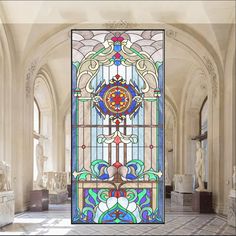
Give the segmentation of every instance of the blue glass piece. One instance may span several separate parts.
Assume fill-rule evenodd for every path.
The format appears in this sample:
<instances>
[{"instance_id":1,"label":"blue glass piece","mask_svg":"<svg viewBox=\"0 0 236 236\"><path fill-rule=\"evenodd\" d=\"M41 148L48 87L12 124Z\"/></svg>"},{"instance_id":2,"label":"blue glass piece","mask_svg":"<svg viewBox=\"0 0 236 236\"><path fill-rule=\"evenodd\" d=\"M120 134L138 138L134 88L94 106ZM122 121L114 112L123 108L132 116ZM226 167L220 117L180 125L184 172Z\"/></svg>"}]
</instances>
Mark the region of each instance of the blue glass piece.
<instances>
[{"instance_id":1,"label":"blue glass piece","mask_svg":"<svg viewBox=\"0 0 236 236\"><path fill-rule=\"evenodd\" d=\"M128 89L133 97L137 95L137 94L129 84Z\"/></svg>"},{"instance_id":2,"label":"blue glass piece","mask_svg":"<svg viewBox=\"0 0 236 236\"><path fill-rule=\"evenodd\" d=\"M101 174L103 175L99 176L99 179L106 180L104 179L109 179L109 175L107 174Z\"/></svg>"},{"instance_id":3,"label":"blue glass piece","mask_svg":"<svg viewBox=\"0 0 236 236\"><path fill-rule=\"evenodd\" d=\"M133 164L129 164L131 165L128 165L128 167L133 167L136 171L137 169L137 165Z\"/></svg>"},{"instance_id":4,"label":"blue glass piece","mask_svg":"<svg viewBox=\"0 0 236 236\"><path fill-rule=\"evenodd\" d=\"M103 97L105 93L108 89L108 86L106 86L100 91L99 96Z\"/></svg>"},{"instance_id":5,"label":"blue glass piece","mask_svg":"<svg viewBox=\"0 0 236 236\"><path fill-rule=\"evenodd\" d=\"M132 102L128 110L127 111L128 113L132 113L133 109L134 110L136 106L136 101L132 101Z\"/></svg>"},{"instance_id":6,"label":"blue glass piece","mask_svg":"<svg viewBox=\"0 0 236 236\"><path fill-rule=\"evenodd\" d=\"M138 177L132 174L127 174L126 177L126 179L136 179Z\"/></svg>"},{"instance_id":7,"label":"blue glass piece","mask_svg":"<svg viewBox=\"0 0 236 236\"><path fill-rule=\"evenodd\" d=\"M118 45L114 45L114 51L118 52L121 51L121 45L119 43Z\"/></svg>"},{"instance_id":8,"label":"blue glass piece","mask_svg":"<svg viewBox=\"0 0 236 236\"><path fill-rule=\"evenodd\" d=\"M108 111L106 107L105 106L103 101L101 101L100 100L99 105L104 114L106 114Z\"/></svg>"},{"instance_id":9,"label":"blue glass piece","mask_svg":"<svg viewBox=\"0 0 236 236\"><path fill-rule=\"evenodd\" d=\"M99 90L102 83L102 82L101 80L97 87L95 91L97 92Z\"/></svg>"},{"instance_id":10,"label":"blue glass piece","mask_svg":"<svg viewBox=\"0 0 236 236\"><path fill-rule=\"evenodd\" d=\"M98 167L99 170L103 167L108 165L104 164L99 164Z\"/></svg>"},{"instance_id":11,"label":"blue glass piece","mask_svg":"<svg viewBox=\"0 0 236 236\"><path fill-rule=\"evenodd\" d=\"M114 64L117 66L121 65L121 61L119 60L115 60Z\"/></svg>"}]
</instances>

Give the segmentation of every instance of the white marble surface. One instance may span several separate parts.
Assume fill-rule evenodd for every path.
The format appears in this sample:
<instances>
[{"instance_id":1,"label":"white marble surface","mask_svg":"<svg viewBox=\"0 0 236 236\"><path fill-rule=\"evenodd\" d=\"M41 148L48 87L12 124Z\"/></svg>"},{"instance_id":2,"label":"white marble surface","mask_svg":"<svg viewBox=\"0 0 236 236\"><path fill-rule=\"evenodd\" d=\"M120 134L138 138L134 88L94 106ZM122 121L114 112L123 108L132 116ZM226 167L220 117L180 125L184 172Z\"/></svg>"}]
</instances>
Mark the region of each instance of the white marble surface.
<instances>
[{"instance_id":1,"label":"white marble surface","mask_svg":"<svg viewBox=\"0 0 236 236\"><path fill-rule=\"evenodd\" d=\"M234 227L236 227L236 196L229 196L228 211L228 224Z\"/></svg>"},{"instance_id":2,"label":"white marble surface","mask_svg":"<svg viewBox=\"0 0 236 236\"><path fill-rule=\"evenodd\" d=\"M6 191L4 192L0 192L0 227L1 227L8 224L12 223L14 220L14 212L15 212L14 208L15 204L14 199L14 192L12 191Z\"/></svg>"},{"instance_id":3,"label":"white marble surface","mask_svg":"<svg viewBox=\"0 0 236 236\"><path fill-rule=\"evenodd\" d=\"M165 224L155 225L147 224L149 225L73 225L70 224L70 204L58 205L50 205L49 212L42 212L38 213L34 212L26 212L15 217L14 224L3 227L0 231L0 235L55 235L217 235L235 235L236 233L235 229L227 224L227 218L213 214L202 214L190 212L172 211L170 207L170 200L167 198L166 205L166 211Z\"/></svg>"},{"instance_id":4,"label":"white marble surface","mask_svg":"<svg viewBox=\"0 0 236 236\"><path fill-rule=\"evenodd\" d=\"M49 203L52 204L58 204L65 203L67 201L68 197L68 192L66 191L67 192L62 192L55 194L49 194Z\"/></svg>"},{"instance_id":5,"label":"white marble surface","mask_svg":"<svg viewBox=\"0 0 236 236\"><path fill-rule=\"evenodd\" d=\"M44 172L44 177L43 175L44 181L44 186L48 191L49 189L49 194L55 194L67 192L67 173L65 172Z\"/></svg>"},{"instance_id":6,"label":"white marble surface","mask_svg":"<svg viewBox=\"0 0 236 236\"><path fill-rule=\"evenodd\" d=\"M178 206L181 207L189 206L189 207L191 206L192 208L192 193L181 193L173 191L171 193L171 208Z\"/></svg>"},{"instance_id":7,"label":"white marble surface","mask_svg":"<svg viewBox=\"0 0 236 236\"><path fill-rule=\"evenodd\" d=\"M193 176L191 175L186 175L188 174L182 175L177 174L175 175L174 176L174 186L175 186L174 190L181 193L192 193L193 191Z\"/></svg>"}]
</instances>

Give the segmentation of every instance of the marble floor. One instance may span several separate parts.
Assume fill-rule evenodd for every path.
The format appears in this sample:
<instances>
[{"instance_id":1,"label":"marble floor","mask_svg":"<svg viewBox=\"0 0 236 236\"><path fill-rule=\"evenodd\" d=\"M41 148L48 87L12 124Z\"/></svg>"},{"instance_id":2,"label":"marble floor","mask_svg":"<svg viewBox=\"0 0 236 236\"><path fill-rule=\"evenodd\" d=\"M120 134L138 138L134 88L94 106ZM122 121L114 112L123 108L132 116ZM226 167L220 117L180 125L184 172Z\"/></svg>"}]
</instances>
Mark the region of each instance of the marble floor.
<instances>
[{"instance_id":1,"label":"marble floor","mask_svg":"<svg viewBox=\"0 0 236 236\"><path fill-rule=\"evenodd\" d=\"M166 202L166 223L162 225L86 225L70 225L70 205L69 203L62 205L50 205L50 210L42 213L28 212L23 213L16 216L13 224L4 227L0 229L0 235L79 235L236 235L236 228L227 225L227 220L225 217L213 214L200 214L193 212L189 209L182 210L178 208L170 207L169 198Z\"/></svg>"}]
</instances>

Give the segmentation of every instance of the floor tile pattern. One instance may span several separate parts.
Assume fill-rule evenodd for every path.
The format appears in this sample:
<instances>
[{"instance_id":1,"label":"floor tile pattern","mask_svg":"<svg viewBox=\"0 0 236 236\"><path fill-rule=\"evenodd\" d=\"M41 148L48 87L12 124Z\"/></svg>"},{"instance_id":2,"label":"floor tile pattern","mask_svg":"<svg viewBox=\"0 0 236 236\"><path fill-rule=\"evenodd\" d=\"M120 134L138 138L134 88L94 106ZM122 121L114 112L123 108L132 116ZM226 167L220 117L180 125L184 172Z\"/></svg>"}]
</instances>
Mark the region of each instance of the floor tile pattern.
<instances>
[{"instance_id":1,"label":"floor tile pattern","mask_svg":"<svg viewBox=\"0 0 236 236\"><path fill-rule=\"evenodd\" d=\"M171 208L169 198L166 202L166 215L165 219L166 223L161 225L153 225L149 224L141 225L70 225L70 204L60 205L50 205L50 211L38 213L32 212L26 212L16 216L13 224L4 227L0 229L0 235L79 235L236 235L236 229L228 225L225 217L214 214L201 214L184 209L184 211L179 208Z\"/></svg>"}]
</instances>

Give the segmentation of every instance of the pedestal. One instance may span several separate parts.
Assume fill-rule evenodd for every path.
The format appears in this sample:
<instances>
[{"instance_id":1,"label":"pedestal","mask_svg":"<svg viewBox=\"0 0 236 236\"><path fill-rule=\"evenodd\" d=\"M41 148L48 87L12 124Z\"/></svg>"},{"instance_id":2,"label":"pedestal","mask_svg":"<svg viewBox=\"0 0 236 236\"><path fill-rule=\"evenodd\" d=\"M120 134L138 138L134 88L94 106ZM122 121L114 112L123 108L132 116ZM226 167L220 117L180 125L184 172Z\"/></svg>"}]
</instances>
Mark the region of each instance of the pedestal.
<instances>
[{"instance_id":1,"label":"pedestal","mask_svg":"<svg viewBox=\"0 0 236 236\"><path fill-rule=\"evenodd\" d=\"M49 194L49 203L52 204L61 204L66 202L68 198L68 192L66 191L67 192L52 193Z\"/></svg>"},{"instance_id":2,"label":"pedestal","mask_svg":"<svg viewBox=\"0 0 236 236\"><path fill-rule=\"evenodd\" d=\"M174 191L172 191L171 194L171 207L173 206L177 207L175 206L191 206L192 202L192 193L181 193Z\"/></svg>"},{"instance_id":3,"label":"pedestal","mask_svg":"<svg viewBox=\"0 0 236 236\"><path fill-rule=\"evenodd\" d=\"M193 176L191 175L187 175L189 174L181 175L178 174L174 175L174 182L175 188L173 189L177 192L182 193L192 193L193 189Z\"/></svg>"},{"instance_id":4,"label":"pedestal","mask_svg":"<svg viewBox=\"0 0 236 236\"><path fill-rule=\"evenodd\" d=\"M44 189L40 190L34 190L30 192L30 211L41 211L48 210L49 198L49 194L48 190Z\"/></svg>"},{"instance_id":5,"label":"pedestal","mask_svg":"<svg viewBox=\"0 0 236 236\"><path fill-rule=\"evenodd\" d=\"M15 209L14 192L12 191L6 191L4 192L0 192L0 227L2 227L8 224L9 224L13 223L14 219Z\"/></svg>"},{"instance_id":6,"label":"pedestal","mask_svg":"<svg viewBox=\"0 0 236 236\"><path fill-rule=\"evenodd\" d=\"M171 198L171 191L173 191L173 187L170 185L166 185L165 188L165 197L167 198Z\"/></svg>"},{"instance_id":7,"label":"pedestal","mask_svg":"<svg viewBox=\"0 0 236 236\"><path fill-rule=\"evenodd\" d=\"M228 224L231 226L236 227L236 197L235 195L231 195L229 196L228 211Z\"/></svg>"},{"instance_id":8,"label":"pedestal","mask_svg":"<svg viewBox=\"0 0 236 236\"><path fill-rule=\"evenodd\" d=\"M204 191L196 191L193 193L192 206L192 210L196 212L205 213L212 213L214 212L212 206L212 192Z\"/></svg>"}]
</instances>

